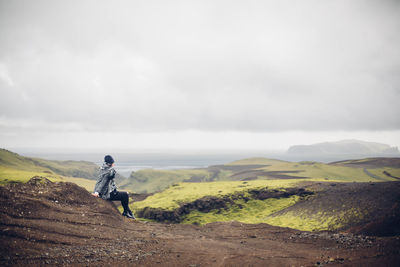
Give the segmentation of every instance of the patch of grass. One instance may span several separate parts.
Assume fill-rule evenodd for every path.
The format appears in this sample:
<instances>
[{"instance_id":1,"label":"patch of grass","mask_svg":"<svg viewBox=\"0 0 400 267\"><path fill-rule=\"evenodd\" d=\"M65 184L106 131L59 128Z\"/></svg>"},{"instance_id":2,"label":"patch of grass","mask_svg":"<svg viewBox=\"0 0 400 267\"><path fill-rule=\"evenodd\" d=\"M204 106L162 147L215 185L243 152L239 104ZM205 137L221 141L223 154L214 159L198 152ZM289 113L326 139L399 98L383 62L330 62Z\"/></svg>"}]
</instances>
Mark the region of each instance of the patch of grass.
<instances>
[{"instance_id":1,"label":"patch of grass","mask_svg":"<svg viewBox=\"0 0 400 267\"><path fill-rule=\"evenodd\" d=\"M280 160L264 158L259 157L257 158L251 158L234 161L226 165L230 166L239 165L267 165L286 164L291 162L289 162Z\"/></svg>"},{"instance_id":2,"label":"patch of grass","mask_svg":"<svg viewBox=\"0 0 400 267\"><path fill-rule=\"evenodd\" d=\"M344 182L367 182L374 178L372 178L364 173L362 169L353 168L345 167L332 166L320 163L316 163L311 166L313 167L305 168L303 172L302 172L305 176L314 178L321 177L325 178L328 180L340 180Z\"/></svg>"},{"instance_id":3,"label":"patch of grass","mask_svg":"<svg viewBox=\"0 0 400 267\"><path fill-rule=\"evenodd\" d=\"M18 182L23 183L27 182L30 179L35 176L41 176L46 178L53 182L71 182L83 187L89 191L92 191L96 182L96 181L83 178L79 178L75 177L58 175L47 171L42 172L36 171L29 171L19 170L3 167L5 166L0 166L0 185L5 185L5 184Z\"/></svg>"},{"instance_id":4,"label":"patch of grass","mask_svg":"<svg viewBox=\"0 0 400 267\"><path fill-rule=\"evenodd\" d=\"M34 162L39 165L49 169L54 172L61 175L66 176L78 177L82 178L93 179L93 180L97 179L99 168L96 164L90 162L84 161L54 161L46 160L35 158L33 158Z\"/></svg>"},{"instance_id":5,"label":"patch of grass","mask_svg":"<svg viewBox=\"0 0 400 267\"><path fill-rule=\"evenodd\" d=\"M283 227L287 227L304 231L312 231L333 230L341 228L343 225L338 219L339 215L332 216L321 214L309 215L301 215L295 214L291 212L285 213L287 214L276 216L269 217L263 222L276 226Z\"/></svg>"},{"instance_id":6,"label":"patch of grass","mask_svg":"<svg viewBox=\"0 0 400 267\"><path fill-rule=\"evenodd\" d=\"M372 174L382 178L383 179L390 181L398 181L398 179L392 178L388 176L383 173L385 171L391 175L395 177L399 177L400 179L400 170L399 168L383 167L385 168L380 168L368 169L368 171Z\"/></svg>"},{"instance_id":7,"label":"patch of grass","mask_svg":"<svg viewBox=\"0 0 400 267\"><path fill-rule=\"evenodd\" d=\"M227 195L235 193L248 191L249 189L262 188L268 187L270 189L285 188L292 187L304 180L292 179L288 180L268 180L238 181L223 181L199 183L183 183L175 184L163 191L150 196L142 201L133 203L136 211L145 207L160 208L167 210L173 210L179 207L180 204L187 203L206 196L217 196L221 197Z\"/></svg>"},{"instance_id":8,"label":"patch of grass","mask_svg":"<svg viewBox=\"0 0 400 267\"><path fill-rule=\"evenodd\" d=\"M347 182L367 182L371 181L375 182L382 181L371 177L364 172L363 168L337 165L331 165L318 162L291 162L276 160L261 158L251 158L232 162L232 163L226 165L242 165L261 164L270 165L257 170L272 171L279 171L283 174L306 177L317 179L331 180ZM393 180L382 175L383 170L379 173L380 168L373 172L369 170L372 173L385 180L389 181ZM400 168L388 168L394 173L400 174ZM268 177L259 176L258 179L264 179ZM363 162L369 159L362 159L358 162ZM295 171L299 173L289 173Z\"/></svg>"},{"instance_id":9,"label":"patch of grass","mask_svg":"<svg viewBox=\"0 0 400 267\"><path fill-rule=\"evenodd\" d=\"M24 183L34 176L40 176L45 177L52 181L56 182L61 180L59 176L52 173L40 171L32 171L18 170L1 166L0 167L0 184L6 184L12 182L19 182Z\"/></svg>"},{"instance_id":10,"label":"patch of grass","mask_svg":"<svg viewBox=\"0 0 400 267\"><path fill-rule=\"evenodd\" d=\"M301 201L308 201L309 198L313 199L314 196L304 197L296 195L284 198L269 198L264 200L252 199L247 200L240 198L235 200L225 208L221 209L215 209L208 212L203 212L196 210L192 211L182 217L182 223L189 224L204 224L221 221L238 221L251 224L262 223L266 223L277 226L290 228L307 231L335 230L344 227L350 222L354 223L363 219L364 213L356 207L350 206L348 208L344 206L339 210L319 211L314 213L307 205L305 209L285 210ZM245 182L218 182L195 184L180 183L150 197L143 201L132 203L133 210L136 212L146 207L158 208L169 211L177 209L181 203L189 203L208 195L221 196L219 197L227 196L242 192L245 197L252 197L248 193L248 189L264 188L284 190L288 187L295 187L300 180L256 180Z\"/></svg>"},{"instance_id":11,"label":"patch of grass","mask_svg":"<svg viewBox=\"0 0 400 267\"><path fill-rule=\"evenodd\" d=\"M175 184L164 191L153 195L142 201L132 203L131 207L136 212L146 207L162 209L162 210L171 211L178 209L181 204L192 202L205 196L216 196L221 198L237 194L241 194L246 198L231 198L234 203L228 203L226 208L212 210L208 213L195 210L187 214L182 216L182 223L193 224L203 224L220 221L230 221L234 220L246 223L266 223L277 226L309 231L334 230L342 228L350 223L354 224L362 220L369 211L365 210L361 210L350 203L341 205L336 208L326 210L320 202L307 205L301 205L293 209L293 206L300 201L310 201L315 200L316 195L301 197L296 195L284 198L269 198L264 200L252 199L252 195L248 191L252 189L258 189L267 188L271 190L275 189L285 191L285 188L292 188L305 181L323 181L320 179L277 179L274 180L232 181L226 182L222 181L203 183L183 183Z\"/></svg>"},{"instance_id":12,"label":"patch of grass","mask_svg":"<svg viewBox=\"0 0 400 267\"><path fill-rule=\"evenodd\" d=\"M284 171L298 171L298 173L290 174L292 173L286 173L293 176L297 175L317 179L332 180L346 182L367 182L372 181L376 182L381 181L371 177L364 172L362 168L357 168L342 166L334 165L330 165L322 163L314 162L298 162L283 162L266 167L262 168L262 170L269 171L282 171L284 174Z\"/></svg>"},{"instance_id":13,"label":"patch of grass","mask_svg":"<svg viewBox=\"0 0 400 267\"><path fill-rule=\"evenodd\" d=\"M212 210L211 212L205 213L198 211L193 211L184 217L183 223L195 224L203 224L221 221L230 221L234 220L246 223L265 223L268 215L269 215L293 205L299 200L299 196L290 196L292 197L278 199L272 198L264 200L257 200L253 199L246 202L242 200L235 201L235 204L230 206L227 210Z\"/></svg>"},{"instance_id":14,"label":"patch of grass","mask_svg":"<svg viewBox=\"0 0 400 267\"><path fill-rule=\"evenodd\" d=\"M34 176L40 176L45 177L54 182L70 182L75 183L85 188L89 191L93 190L97 177L99 167L94 163L83 161L54 161L35 158L25 157L4 149L0 149L0 185L16 182L24 183Z\"/></svg>"},{"instance_id":15,"label":"patch of grass","mask_svg":"<svg viewBox=\"0 0 400 267\"><path fill-rule=\"evenodd\" d=\"M305 209L303 212L299 211L288 211L281 214L273 214L266 218L265 223L281 227L287 227L304 231L314 231L335 230L340 229L345 226L350 222L357 222L361 221L367 213L366 211L362 211L357 207L348 207L350 208L339 211L331 210L333 211L321 211L317 213L311 213Z\"/></svg>"},{"instance_id":16,"label":"patch of grass","mask_svg":"<svg viewBox=\"0 0 400 267\"><path fill-rule=\"evenodd\" d=\"M4 149L0 149L0 166L17 170L40 173L45 172L49 172L64 176L68 176L84 178L97 180L97 176L99 167L95 164L90 162L82 161L57 161L26 157L19 155L18 154Z\"/></svg>"}]
</instances>

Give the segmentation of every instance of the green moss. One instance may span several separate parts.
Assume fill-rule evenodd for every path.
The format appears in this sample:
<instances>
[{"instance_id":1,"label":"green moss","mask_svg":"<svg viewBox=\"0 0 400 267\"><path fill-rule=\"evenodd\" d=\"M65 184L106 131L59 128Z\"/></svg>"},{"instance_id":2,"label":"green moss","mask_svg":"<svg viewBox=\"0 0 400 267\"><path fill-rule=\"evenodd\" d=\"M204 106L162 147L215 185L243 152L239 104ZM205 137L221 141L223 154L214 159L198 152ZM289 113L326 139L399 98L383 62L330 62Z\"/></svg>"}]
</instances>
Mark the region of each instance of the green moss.
<instances>
[{"instance_id":1,"label":"green moss","mask_svg":"<svg viewBox=\"0 0 400 267\"><path fill-rule=\"evenodd\" d=\"M265 223L268 215L269 215L295 204L299 200L299 196L291 196L293 197L286 198L274 199L274 198L263 200L250 200L246 202L242 200L235 201L234 205L230 205L227 210L214 210L207 213L203 213L198 211L194 211L184 217L183 223L190 223L203 224L220 221L230 221L234 220L239 221L245 223Z\"/></svg>"},{"instance_id":2,"label":"green moss","mask_svg":"<svg viewBox=\"0 0 400 267\"><path fill-rule=\"evenodd\" d=\"M325 208L317 202L310 210L310 206L305 205L303 210L300 206L294 209L289 208L298 202L313 199L313 196L306 197L292 196L285 198L271 198L264 200L251 199L246 201L242 198L230 198L235 200L224 209L216 209L206 213L195 210L187 214L182 217L183 223L192 224L203 224L220 221L230 221L234 220L246 223L266 223L277 226L309 231L332 230L339 229L350 223L356 223L362 220L368 213L350 205L341 206L340 209L325 210ZM173 185L166 190L149 197L143 201L133 203L132 206L135 212L146 207L157 208L168 210L174 210L178 208L180 204L192 202L205 196L217 196L222 197L238 195L239 194L250 199L252 195L247 192L251 189L263 188L274 189L285 191L285 188L294 187L300 182L305 181L301 179L295 179L293 180L263 180L243 181L221 182L197 183L181 183ZM310 179L316 182L317 179Z\"/></svg>"},{"instance_id":3,"label":"green moss","mask_svg":"<svg viewBox=\"0 0 400 267\"><path fill-rule=\"evenodd\" d=\"M313 231L332 230L337 229L342 227L342 224L338 222L337 216L329 216L322 214L318 213L313 215L299 215L292 212L288 212L283 215L276 216L272 216L266 219L265 223L281 227L287 227L300 230L307 231Z\"/></svg>"},{"instance_id":4,"label":"green moss","mask_svg":"<svg viewBox=\"0 0 400 267\"><path fill-rule=\"evenodd\" d=\"M35 176L47 177L46 178L53 182L71 182L83 187L89 191L93 190L96 181L83 178L72 177L59 175L49 172L41 172L29 171L19 170L3 167L5 166L0 166L0 185L2 185L15 182L19 182L24 183Z\"/></svg>"},{"instance_id":5,"label":"green moss","mask_svg":"<svg viewBox=\"0 0 400 267\"><path fill-rule=\"evenodd\" d=\"M247 192L249 189L262 188L268 187L270 189L282 188L295 186L299 182L304 180L292 179L287 180L266 180L240 181L223 181L199 183L182 183L172 186L161 192L153 195L142 201L134 203L136 209L141 209L145 207L160 208L168 210L173 210L179 207L180 203L187 203L206 196L222 196L240 192Z\"/></svg>"},{"instance_id":6,"label":"green moss","mask_svg":"<svg viewBox=\"0 0 400 267\"><path fill-rule=\"evenodd\" d=\"M14 182L21 182L23 183L28 181L28 180L34 176L40 176L45 177L52 181L61 181L60 176L50 173L42 171L30 171L18 170L1 166L0 167L0 184L5 184L13 181Z\"/></svg>"},{"instance_id":7,"label":"green moss","mask_svg":"<svg viewBox=\"0 0 400 267\"><path fill-rule=\"evenodd\" d=\"M283 227L287 227L300 230L307 231L337 230L351 223L356 223L362 221L369 212L362 211L355 207L350 208L339 211L331 210L333 211L321 211L313 213L307 210L303 210L289 211L281 213L275 214L270 215L265 221L266 223L277 226Z\"/></svg>"}]
</instances>

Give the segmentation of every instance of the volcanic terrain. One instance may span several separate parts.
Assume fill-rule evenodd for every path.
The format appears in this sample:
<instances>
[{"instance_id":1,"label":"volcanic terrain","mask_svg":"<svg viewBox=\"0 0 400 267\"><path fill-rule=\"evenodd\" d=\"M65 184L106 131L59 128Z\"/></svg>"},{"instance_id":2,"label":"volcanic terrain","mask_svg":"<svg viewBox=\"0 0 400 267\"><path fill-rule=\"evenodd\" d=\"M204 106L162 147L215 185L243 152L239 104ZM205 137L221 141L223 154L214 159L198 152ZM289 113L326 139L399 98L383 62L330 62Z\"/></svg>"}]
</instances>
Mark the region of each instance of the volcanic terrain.
<instances>
[{"instance_id":1,"label":"volcanic terrain","mask_svg":"<svg viewBox=\"0 0 400 267\"><path fill-rule=\"evenodd\" d=\"M0 265L41 265L104 266L108 265L131 266L298 266L332 265L394 266L400 261L400 238L396 236L381 237L355 234L348 231L338 232L305 232L262 224L244 224L237 222L211 223L204 226L160 223L132 220L122 217L112 202L105 201L91 196L85 189L71 183L53 183L43 178L35 177L25 184L10 184L0 188L0 229L1 239Z\"/></svg>"}]
</instances>

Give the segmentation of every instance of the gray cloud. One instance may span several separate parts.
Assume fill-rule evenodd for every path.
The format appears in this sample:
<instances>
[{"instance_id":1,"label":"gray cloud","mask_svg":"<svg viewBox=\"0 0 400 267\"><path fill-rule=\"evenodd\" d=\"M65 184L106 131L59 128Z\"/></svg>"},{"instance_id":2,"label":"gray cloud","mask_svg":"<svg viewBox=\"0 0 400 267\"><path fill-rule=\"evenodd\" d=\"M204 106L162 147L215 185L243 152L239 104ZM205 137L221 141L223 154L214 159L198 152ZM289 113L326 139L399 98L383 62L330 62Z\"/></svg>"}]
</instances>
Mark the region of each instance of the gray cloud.
<instances>
[{"instance_id":1,"label":"gray cloud","mask_svg":"<svg viewBox=\"0 0 400 267\"><path fill-rule=\"evenodd\" d=\"M5 130L44 128L53 131L163 131L193 129L209 131L259 131L400 130L400 50L399 1L313 1L58 1L0 1L0 126Z\"/></svg>"}]
</instances>

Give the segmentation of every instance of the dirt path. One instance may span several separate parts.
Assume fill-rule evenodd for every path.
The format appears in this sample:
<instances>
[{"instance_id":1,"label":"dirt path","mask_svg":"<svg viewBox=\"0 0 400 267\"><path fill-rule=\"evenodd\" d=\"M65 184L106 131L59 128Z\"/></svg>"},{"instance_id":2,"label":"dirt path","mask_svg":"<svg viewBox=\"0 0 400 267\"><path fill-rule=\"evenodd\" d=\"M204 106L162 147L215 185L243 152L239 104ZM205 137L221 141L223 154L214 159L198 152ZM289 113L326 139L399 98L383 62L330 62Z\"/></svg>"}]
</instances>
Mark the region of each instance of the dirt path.
<instances>
[{"instance_id":1,"label":"dirt path","mask_svg":"<svg viewBox=\"0 0 400 267\"><path fill-rule=\"evenodd\" d=\"M400 242L399 237L373 238L343 233L311 233L276 227L264 224L250 225L234 222L208 224L204 226L156 223L130 220L122 217L110 202L91 197L89 193L73 184L32 182L29 184L0 187L0 265L41 265L104 266L117 264L121 266L281 266L314 266L318 264L345 265L393 266L400 261L399 250Z\"/></svg>"}]
</instances>

